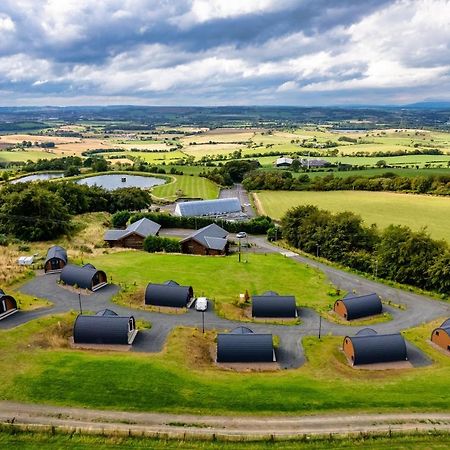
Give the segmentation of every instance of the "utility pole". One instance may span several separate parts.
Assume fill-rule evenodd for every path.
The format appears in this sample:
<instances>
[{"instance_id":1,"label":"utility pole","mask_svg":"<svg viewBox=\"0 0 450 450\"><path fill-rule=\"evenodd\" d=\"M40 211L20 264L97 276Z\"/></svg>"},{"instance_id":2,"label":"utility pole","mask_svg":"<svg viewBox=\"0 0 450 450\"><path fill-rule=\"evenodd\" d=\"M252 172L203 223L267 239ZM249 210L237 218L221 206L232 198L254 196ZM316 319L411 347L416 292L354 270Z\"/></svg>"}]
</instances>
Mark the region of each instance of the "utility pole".
<instances>
[{"instance_id":1,"label":"utility pole","mask_svg":"<svg viewBox=\"0 0 450 450\"><path fill-rule=\"evenodd\" d=\"M319 257L319 253L320 245L318 244L316 244L316 255L317 259Z\"/></svg>"},{"instance_id":2,"label":"utility pole","mask_svg":"<svg viewBox=\"0 0 450 450\"><path fill-rule=\"evenodd\" d=\"M319 331L318 338L321 339L321 331L322 321L322 317L323 316L319 315Z\"/></svg>"},{"instance_id":3,"label":"utility pole","mask_svg":"<svg viewBox=\"0 0 450 450\"><path fill-rule=\"evenodd\" d=\"M375 278L377 278L378 270L378 257L375 261Z\"/></svg>"},{"instance_id":4,"label":"utility pole","mask_svg":"<svg viewBox=\"0 0 450 450\"><path fill-rule=\"evenodd\" d=\"M238 262L241 262L241 240L242 239L238 238Z\"/></svg>"},{"instance_id":5,"label":"utility pole","mask_svg":"<svg viewBox=\"0 0 450 450\"><path fill-rule=\"evenodd\" d=\"M78 292L79 306L81 316L83 314L82 307L81 298L81 294L79 293Z\"/></svg>"},{"instance_id":6,"label":"utility pole","mask_svg":"<svg viewBox=\"0 0 450 450\"><path fill-rule=\"evenodd\" d=\"M204 312L202 309L202 332L204 335L205 331L205 325L204 316Z\"/></svg>"}]
</instances>

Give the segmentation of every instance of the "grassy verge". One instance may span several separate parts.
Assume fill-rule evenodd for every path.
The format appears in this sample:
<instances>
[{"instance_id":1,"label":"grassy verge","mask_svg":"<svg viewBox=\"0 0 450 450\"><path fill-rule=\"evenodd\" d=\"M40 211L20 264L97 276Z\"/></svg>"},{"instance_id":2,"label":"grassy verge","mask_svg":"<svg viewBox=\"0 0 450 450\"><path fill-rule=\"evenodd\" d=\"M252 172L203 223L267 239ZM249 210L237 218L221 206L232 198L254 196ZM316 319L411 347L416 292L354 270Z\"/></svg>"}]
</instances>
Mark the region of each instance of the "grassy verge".
<instances>
[{"instance_id":1,"label":"grassy verge","mask_svg":"<svg viewBox=\"0 0 450 450\"><path fill-rule=\"evenodd\" d=\"M3 382L0 399L95 408L204 414L242 415L304 414L325 412L392 411L448 411L448 380L450 376L450 359L426 342L435 323L407 331L406 336L433 359L434 364L421 368L397 370L374 371L355 370L348 365L341 350L342 337L304 338L303 342L307 363L299 369L262 373L256 372L246 373L221 370L212 362L211 347L214 343L214 333L187 328L177 328L170 335L163 352L156 354L98 352L73 350L64 347L67 341L57 333L69 333L74 314L40 319L8 331L0 331L0 370L8 375Z\"/></svg>"},{"instance_id":2,"label":"grassy verge","mask_svg":"<svg viewBox=\"0 0 450 450\"><path fill-rule=\"evenodd\" d=\"M352 449L363 448L367 450L392 449L401 450L446 450L450 445L450 434L436 432L423 434L415 433L409 434L371 435L363 434L358 437L340 438L306 437L286 442L232 442L218 441L214 442L154 439L146 437L94 436L77 434L51 433L32 431L22 431L9 426L0 427L0 447L12 450L56 450L65 449L90 450L94 448L101 450L109 450L113 448L132 449L165 449L202 450L241 449L250 450L263 449L304 450Z\"/></svg>"}]
</instances>

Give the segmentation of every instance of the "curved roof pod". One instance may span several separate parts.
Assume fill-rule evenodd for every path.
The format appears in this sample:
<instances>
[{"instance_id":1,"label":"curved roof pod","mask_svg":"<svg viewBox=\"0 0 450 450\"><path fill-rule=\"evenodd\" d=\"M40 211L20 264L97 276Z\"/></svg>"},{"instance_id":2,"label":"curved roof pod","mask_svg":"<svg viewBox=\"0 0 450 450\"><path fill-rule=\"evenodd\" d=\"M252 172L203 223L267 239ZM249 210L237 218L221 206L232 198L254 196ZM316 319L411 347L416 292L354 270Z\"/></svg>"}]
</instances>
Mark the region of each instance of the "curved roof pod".
<instances>
[{"instance_id":1,"label":"curved roof pod","mask_svg":"<svg viewBox=\"0 0 450 450\"><path fill-rule=\"evenodd\" d=\"M58 246L53 246L48 249L46 258L44 264L44 269L46 273L60 271L67 264L68 260L67 254L66 250L62 247Z\"/></svg>"},{"instance_id":2,"label":"curved roof pod","mask_svg":"<svg viewBox=\"0 0 450 450\"><path fill-rule=\"evenodd\" d=\"M0 291L0 320L18 311L16 300L12 296L5 294L5 293L1 288Z\"/></svg>"},{"instance_id":3,"label":"curved roof pod","mask_svg":"<svg viewBox=\"0 0 450 450\"><path fill-rule=\"evenodd\" d=\"M376 335L377 333L374 329L370 328L364 328L360 330L356 333L356 336L363 336L372 335Z\"/></svg>"},{"instance_id":4,"label":"curved roof pod","mask_svg":"<svg viewBox=\"0 0 450 450\"><path fill-rule=\"evenodd\" d=\"M73 333L74 343L95 344L126 345L131 345L137 333L134 316L123 317L115 315L107 315L78 315L74 324Z\"/></svg>"},{"instance_id":5,"label":"curved roof pod","mask_svg":"<svg viewBox=\"0 0 450 450\"><path fill-rule=\"evenodd\" d=\"M157 306L176 307L186 307L189 302L194 296L193 288L190 286L180 286L175 282L170 280L162 284L152 283L148 283L145 293L145 304Z\"/></svg>"},{"instance_id":6,"label":"curved roof pod","mask_svg":"<svg viewBox=\"0 0 450 450\"><path fill-rule=\"evenodd\" d=\"M234 334L249 334L254 332L250 329L250 328L242 326L240 326L235 328L229 333Z\"/></svg>"},{"instance_id":7,"label":"curved roof pod","mask_svg":"<svg viewBox=\"0 0 450 450\"><path fill-rule=\"evenodd\" d=\"M290 318L294 318L298 316L297 308L295 298L295 296L281 296L275 293L267 292L265 294L252 297L252 317L267 317Z\"/></svg>"},{"instance_id":8,"label":"curved roof pod","mask_svg":"<svg viewBox=\"0 0 450 450\"><path fill-rule=\"evenodd\" d=\"M450 319L447 319L442 323L440 327L435 328L432 332L431 337L431 341L436 344L443 348L444 350L448 350L450 353Z\"/></svg>"},{"instance_id":9,"label":"curved roof pod","mask_svg":"<svg viewBox=\"0 0 450 450\"><path fill-rule=\"evenodd\" d=\"M180 216L199 216L220 215L230 213L242 212L241 204L238 198L221 198L223 199L205 200L197 201L177 202L174 214Z\"/></svg>"},{"instance_id":10,"label":"curved roof pod","mask_svg":"<svg viewBox=\"0 0 450 450\"><path fill-rule=\"evenodd\" d=\"M333 310L348 320L352 320L373 315L381 314L383 309L380 297L376 293L358 296L350 295L336 301Z\"/></svg>"},{"instance_id":11,"label":"curved roof pod","mask_svg":"<svg viewBox=\"0 0 450 450\"><path fill-rule=\"evenodd\" d=\"M99 316L117 316L119 315L115 312L109 309L106 309L99 311L94 315Z\"/></svg>"},{"instance_id":12,"label":"curved roof pod","mask_svg":"<svg viewBox=\"0 0 450 450\"><path fill-rule=\"evenodd\" d=\"M276 361L274 352L272 334L255 334L251 332L234 332L226 334L218 334L217 339L217 362L233 363L234 362L272 362Z\"/></svg>"},{"instance_id":13,"label":"curved roof pod","mask_svg":"<svg viewBox=\"0 0 450 450\"><path fill-rule=\"evenodd\" d=\"M343 349L349 359L351 359L354 365L390 362L397 361L404 361L408 359L407 354L406 344L403 336L399 333L380 335L370 329L364 329L362 333L353 337L345 336L343 343Z\"/></svg>"},{"instance_id":14,"label":"curved roof pod","mask_svg":"<svg viewBox=\"0 0 450 450\"><path fill-rule=\"evenodd\" d=\"M88 289L94 291L101 288L107 284L107 277L105 272L98 270L91 264L87 264L82 267L68 264L62 269L59 280L68 285L75 286L84 289Z\"/></svg>"}]
</instances>

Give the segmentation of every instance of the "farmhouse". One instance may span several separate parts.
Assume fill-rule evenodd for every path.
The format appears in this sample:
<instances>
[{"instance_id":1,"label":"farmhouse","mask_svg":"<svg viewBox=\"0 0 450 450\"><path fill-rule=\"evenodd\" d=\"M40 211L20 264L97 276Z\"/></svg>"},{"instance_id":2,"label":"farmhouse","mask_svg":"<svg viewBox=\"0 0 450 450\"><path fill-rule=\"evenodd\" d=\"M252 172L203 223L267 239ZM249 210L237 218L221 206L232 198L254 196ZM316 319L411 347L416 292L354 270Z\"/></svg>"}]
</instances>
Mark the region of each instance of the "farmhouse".
<instances>
[{"instance_id":1,"label":"farmhouse","mask_svg":"<svg viewBox=\"0 0 450 450\"><path fill-rule=\"evenodd\" d=\"M150 235L154 236L158 235L161 225L157 224L157 223L146 218L143 218L131 224L125 230L108 230L104 236L104 240L112 247L125 247L129 248L142 249L145 238Z\"/></svg>"},{"instance_id":2,"label":"farmhouse","mask_svg":"<svg viewBox=\"0 0 450 450\"><path fill-rule=\"evenodd\" d=\"M190 301L195 295L191 286L181 286L174 281L170 280L162 284L150 283L147 286L145 293L145 304L149 305L169 307L186 307Z\"/></svg>"},{"instance_id":3,"label":"farmhouse","mask_svg":"<svg viewBox=\"0 0 450 450\"><path fill-rule=\"evenodd\" d=\"M136 337L137 333L135 320L133 316L122 317L117 315L114 311L108 310L103 310L94 315L79 315L74 323L73 334L74 343L79 344L99 344L122 345L131 345Z\"/></svg>"},{"instance_id":4,"label":"farmhouse","mask_svg":"<svg viewBox=\"0 0 450 450\"><path fill-rule=\"evenodd\" d=\"M347 320L351 320L376 315L382 313L382 303L380 297L374 293L357 296L349 294L342 299L336 301L334 305L334 311Z\"/></svg>"},{"instance_id":5,"label":"farmhouse","mask_svg":"<svg viewBox=\"0 0 450 450\"><path fill-rule=\"evenodd\" d=\"M406 344L403 336L399 333L380 335L374 330L369 328L361 329L354 337L345 336L343 343L343 350L352 365L357 365L389 362L400 361L404 361L408 359L407 354Z\"/></svg>"},{"instance_id":6,"label":"farmhouse","mask_svg":"<svg viewBox=\"0 0 450 450\"><path fill-rule=\"evenodd\" d=\"M87 264L81 267L69 264L62 269L60 276L60 281L67 285L74 286L83 289L88 289L92 291L95 291L107 285L107 277L104 271L98 270L91 264Z\"/></svg>"},{"instance_id":7,"label":"farmhouse","mask_svg":"<svg viewBox=\"0 0 450 450\"><path fill-rule=\"evenodd\" d=\"M431 341L437 345L450 352L450 318L443 322L441 326L433 330L431 337Z\"/></svg>"},{"instance_id":8,"label":"farmhouse","mask_svg":"<svg viewBox=\"0 0 450 450\"><path fill-rule=\"evenodd\" d=\"M261 317L294 318L298 316L295 298L295 296L280 296L277 292L269 291L261 295L252 296L252 317Z\"/></svg>"},{"instance_id":9,"label":"farmhouse","mask_svg":"<svg viewBox=\"0 0 450 450\"><path fill-rule=\"evenodd\" d=\"M293 161L293 159L288 157L281 157L277 159L276 158L275 165L277 167L289 167L292 165Z\"/></svg>"},{"instance_id":10,"label":"farmhouse","mask_svg":"<svg viewBox=\"0 0 450 450\"><path fill-rule=\"evenodd\" d=\"M217 216L235 213L240 213L242 209L240 202L238 198L222 198L224 199L206 200L197 201L179 202L177 203L175 209L174 214L178 216Z\"/></svg>"},{"instance_id":11,"label":"farmhouse","mask_svg":"<svg viewBox=\"0 0 450 450\"><path fill-rule=\"evenodd\" d=\"M228 333L222 333L217 335L217 363L239 363L246 362L259 363L272 362L276 361L273 343L272 334L254 334L252 330L246 327L239 327Z\"/></svg>"},{"instance_id":12,"label":"farmhouse","mask_svg":"<svg viewBox=\"0 0 450 450\"><path fill-rule=\"evenodd\" d=\"M51 273L60 272L67 264L68 260L67 253L65 249L59 246L51 246L48 250L44 265L44 269L45 273Z\"/></svg>"},{"instance_id":13,"label":"farmhouse","mask_svg":"<svg viewBox=\"0 0 450 450\"><path fill-rule=\"evenodd\" d=\"M229 247L229 243L227 239L228 232L216 224L211 224L198 230L181 241L182 252L187 254L210 255L224 255L228 253Z\"/></svg>"},{"instance_id":14,"label":"farmhouse","mask_svg":"<svg viewBox=\"0 0 450 450\"><path fill-rule=\"evenodd\" d=\"M0 288L0 320L1 320L17 312L17 303L15 299L11 296L10 295L6 295L4 291Z\"/></svg>"}]
</instances>

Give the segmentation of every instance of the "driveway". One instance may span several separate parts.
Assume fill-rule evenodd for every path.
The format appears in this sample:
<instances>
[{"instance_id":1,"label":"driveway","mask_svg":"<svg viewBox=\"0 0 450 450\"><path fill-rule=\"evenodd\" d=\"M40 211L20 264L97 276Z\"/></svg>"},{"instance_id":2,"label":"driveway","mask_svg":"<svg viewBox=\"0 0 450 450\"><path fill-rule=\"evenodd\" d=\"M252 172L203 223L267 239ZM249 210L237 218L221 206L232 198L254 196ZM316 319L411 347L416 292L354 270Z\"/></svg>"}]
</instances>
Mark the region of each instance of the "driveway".
<instances>
[{"instance_id":1,"label":"driveway","mask_svg":"<svg viewBox=\"0 0 450 450\"><path fill-rule=\"evenodd\" d=\"M219 196L219 198L228 198L235 197L239 199L242 206L245 214L251 218L256 216L255 212L251 206L249 194L243 187L242 184L235 184L232 188L225 189L221 189Z\"/></svg>"}]
</instances>

